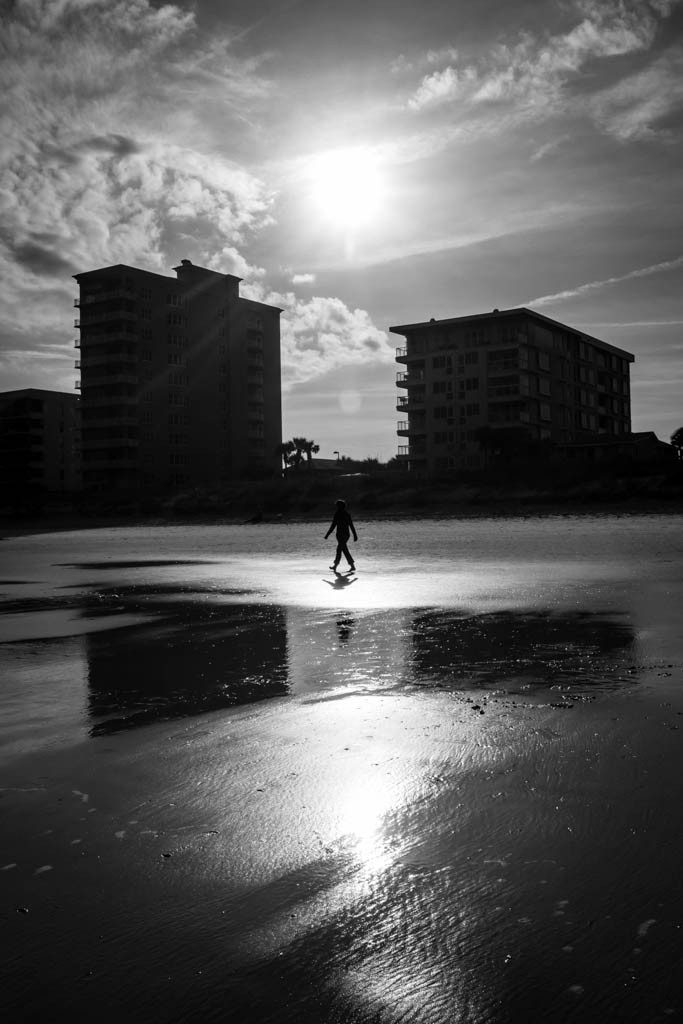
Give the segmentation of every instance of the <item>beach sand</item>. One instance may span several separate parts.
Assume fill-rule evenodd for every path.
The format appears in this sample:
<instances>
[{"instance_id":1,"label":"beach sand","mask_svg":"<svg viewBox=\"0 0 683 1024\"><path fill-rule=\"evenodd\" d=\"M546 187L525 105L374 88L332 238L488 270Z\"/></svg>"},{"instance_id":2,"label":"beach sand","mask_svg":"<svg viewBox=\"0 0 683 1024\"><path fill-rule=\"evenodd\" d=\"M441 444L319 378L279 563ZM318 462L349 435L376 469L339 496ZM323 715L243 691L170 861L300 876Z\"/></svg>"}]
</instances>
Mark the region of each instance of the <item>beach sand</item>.
<instances>
[{"instance_id":1,"label":"beach sand","mask_svg":"<svg viewBox=\"0 0 683 1024\"><path fill-rule=\"evenodd\" d=\"M120 545L75 564L44 541L14 540L4 549L3 704L0 868L5 1020L95 1017L100 1020L312 1022L665 1021L683 1017L679 969L682 925L683 651L679 612L683 586L675 523L666 523L629 567L566 558L556 547L520 574L509 559L454 567L427 553L388 566L369 555L355 583L342 583L296 552L249 563L238 550L220 561L185 554L120 558ZM292 601L308 577L317 581L313 597Z\"/></svg>"}]
</instances>

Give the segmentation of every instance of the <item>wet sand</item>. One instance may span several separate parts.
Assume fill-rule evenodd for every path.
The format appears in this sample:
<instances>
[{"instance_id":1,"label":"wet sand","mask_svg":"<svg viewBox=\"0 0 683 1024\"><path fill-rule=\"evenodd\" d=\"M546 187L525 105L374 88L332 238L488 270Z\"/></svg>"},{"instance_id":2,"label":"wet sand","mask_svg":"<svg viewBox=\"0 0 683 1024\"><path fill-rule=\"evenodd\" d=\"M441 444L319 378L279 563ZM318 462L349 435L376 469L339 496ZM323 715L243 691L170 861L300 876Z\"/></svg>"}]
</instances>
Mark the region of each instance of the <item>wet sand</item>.
<instances>
[{"instance_id":1,"label":"wet sand","mask_svg":"<svg viewBox=\"0 0 683 1024\"><path fill-rule=\"evenodd\" d=\"M680 619L683 578L680 521L645 519L637 536L617 520L596 523L582 545L573 524L529 537L530 562L521 525L511 550L508 539L454 530L452 546L468 544L469 558L443 554L448 527L408 535L385 532L376 544L394 548L380 559L368 537L356 583L323 572L326 548L311 556L304 528L287 542L261 532L259 555L248 556L244 534L227 539L224 556L206 556L217 537L158 540L145 560L130 536L99 538L85 552L83 538L8 541L2 551L2 767L0 865L7 1020L33 1020L64 1014L108 1020L317 1022L664 1021L683 1017L680 977L682 832L683 642Z\"/></svg>"}]
</instances>

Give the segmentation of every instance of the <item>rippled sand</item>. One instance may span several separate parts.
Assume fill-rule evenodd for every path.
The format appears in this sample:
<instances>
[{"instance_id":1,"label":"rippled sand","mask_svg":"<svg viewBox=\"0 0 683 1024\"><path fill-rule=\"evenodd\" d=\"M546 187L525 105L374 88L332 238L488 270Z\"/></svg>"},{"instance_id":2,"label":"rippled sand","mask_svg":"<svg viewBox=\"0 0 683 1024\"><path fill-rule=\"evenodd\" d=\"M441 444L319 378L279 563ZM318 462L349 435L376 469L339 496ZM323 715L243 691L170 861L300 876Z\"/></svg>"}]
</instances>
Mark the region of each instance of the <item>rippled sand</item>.
<instances>
[{"instance_id":1,"label":"rippled sand","mask_svg":"<svg viewBox=\"0 0 683 1024\"><path fill-rule=\"evenodd\" d=\"M129 531L15 539L2 544L2 672L0 890L7 943L4 1001L12 1020L64 1014L108 1020L321 1022L658 1021L683 1016L677 967L683 912L680 888L683 707L682 538L680 518L602 519L366 525L357 549L358 576L338 578L325 569L328 551L313 527Z\"/></svg>"}]
</instances>

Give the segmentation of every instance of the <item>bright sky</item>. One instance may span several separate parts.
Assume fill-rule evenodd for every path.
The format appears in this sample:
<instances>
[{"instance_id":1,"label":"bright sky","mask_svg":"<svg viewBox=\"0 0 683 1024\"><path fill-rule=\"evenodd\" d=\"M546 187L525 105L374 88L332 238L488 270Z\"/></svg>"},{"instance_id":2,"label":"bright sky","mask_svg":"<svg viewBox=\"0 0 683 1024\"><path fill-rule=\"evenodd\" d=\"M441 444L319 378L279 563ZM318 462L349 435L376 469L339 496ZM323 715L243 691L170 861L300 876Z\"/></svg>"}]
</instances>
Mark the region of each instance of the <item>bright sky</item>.
<instances>
[{"instance_id":1,"label":"bright sky","mask_svg":"<svg viewBox=\"0 0 683 1024\"><path fill-rule=\"evenodd\" d=\"M73 391L73 273L122 262L170 275L181 258L243 277L242 293L283 307L284 435L306 435L321 444L320 456L391 457L396 451L394 338L388 325L525 305L632 351L634 430L654 429L664 440L683 423L683 174L683 0L346 0L195 0L162 6L143 0L18 0L2 6L0 92L3 143L0 165L0 389L33 386Z\"/></svg>"}]
</instances>

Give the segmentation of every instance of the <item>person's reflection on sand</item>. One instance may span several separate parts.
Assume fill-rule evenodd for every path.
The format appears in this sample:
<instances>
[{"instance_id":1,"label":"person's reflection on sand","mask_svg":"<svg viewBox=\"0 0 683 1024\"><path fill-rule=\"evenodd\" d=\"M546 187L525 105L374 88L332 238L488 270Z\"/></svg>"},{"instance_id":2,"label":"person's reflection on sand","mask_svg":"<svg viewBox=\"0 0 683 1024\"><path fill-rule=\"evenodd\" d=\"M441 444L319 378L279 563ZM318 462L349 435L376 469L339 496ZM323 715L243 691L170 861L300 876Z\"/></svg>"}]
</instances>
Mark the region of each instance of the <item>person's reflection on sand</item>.
<instances>
[{"instance_id":1,"label":"person's reflection on sand","mask_svg":"<svg viewBox=\"0 0 683 1024\"><path fill-rule=\"evenodd\" d=\"M348 642L350 638L352 629L355 624L354 618L347 617L337 620L337 626L340 644L344 644Z\"/></svg>"},{"instance_id":2,"label":"person's reflection on sand","mask_svg":"<svg viewBox=\"0 0 683 1024\"><path fill-rule=\"evenodd\" d=\"M356 578L350 578L341 575L337 575L334 581L324 579L323 581L335 589L343 589L356 581Z\"/></svg>"}]
</instances>

